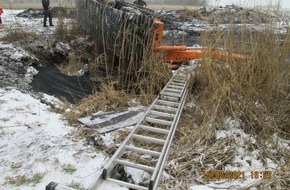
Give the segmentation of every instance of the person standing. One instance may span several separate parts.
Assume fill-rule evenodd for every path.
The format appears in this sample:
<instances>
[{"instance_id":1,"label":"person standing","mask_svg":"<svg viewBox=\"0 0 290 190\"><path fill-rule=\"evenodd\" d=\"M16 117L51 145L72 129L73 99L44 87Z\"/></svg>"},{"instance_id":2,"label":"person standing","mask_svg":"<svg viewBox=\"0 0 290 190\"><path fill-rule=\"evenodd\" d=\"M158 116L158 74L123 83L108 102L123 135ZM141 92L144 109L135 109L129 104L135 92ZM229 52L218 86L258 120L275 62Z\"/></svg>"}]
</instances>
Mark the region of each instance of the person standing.
<instances>
[{"instance_id":1,"label":"person standing","mask_svg":"<svg viewBox=\"0 0 290 190\"><path fill-rule=\"evenodd\" d=\"M1 16L4 12L2 6L0 6L0 31L3 27L2 26L2 20Z\"/></svg>"},{"instance_id":2,"label":"person standing","mask_svg":"<svg viewBox=\"0 0 290 190\"><path fill-rule=\"evenodd\" d=\"M145 1L141 0L137 0L133 2L133 4L143 7L147 7L147 3Z\"/></svg>"},{"instance_id":3,"label":"person standing","mask_svg":"<svg viewBox=\"0 0 290 190\"><path fill-rule=\"evenodd\" d=\"M52 16L50 6L50 0L42 0L42 2L44 13L44 18L43 27L47 27L46 23L47 21L47 16L49 19L49 24L50 26L54 26L52 23Z\"/></svg>"}]
</instances>

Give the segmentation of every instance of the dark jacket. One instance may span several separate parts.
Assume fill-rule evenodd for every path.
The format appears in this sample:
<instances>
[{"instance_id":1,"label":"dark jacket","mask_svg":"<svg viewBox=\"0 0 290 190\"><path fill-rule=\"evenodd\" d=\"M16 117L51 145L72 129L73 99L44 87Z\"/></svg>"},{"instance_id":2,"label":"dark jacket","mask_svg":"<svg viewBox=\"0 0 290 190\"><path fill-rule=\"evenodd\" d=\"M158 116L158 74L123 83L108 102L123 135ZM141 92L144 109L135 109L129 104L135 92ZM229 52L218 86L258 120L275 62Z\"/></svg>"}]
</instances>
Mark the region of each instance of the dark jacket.
<instances>
[{"instance_id":1,"label":"dark jacket","mask_svg":"<svg viewBox=\"0 0 290 190\"><path fill-rule=\"evenodd\" d=\"M50 0L42 0L43 9L46 10L48 10L50 4Z\"/></svg>"}]
</instances>

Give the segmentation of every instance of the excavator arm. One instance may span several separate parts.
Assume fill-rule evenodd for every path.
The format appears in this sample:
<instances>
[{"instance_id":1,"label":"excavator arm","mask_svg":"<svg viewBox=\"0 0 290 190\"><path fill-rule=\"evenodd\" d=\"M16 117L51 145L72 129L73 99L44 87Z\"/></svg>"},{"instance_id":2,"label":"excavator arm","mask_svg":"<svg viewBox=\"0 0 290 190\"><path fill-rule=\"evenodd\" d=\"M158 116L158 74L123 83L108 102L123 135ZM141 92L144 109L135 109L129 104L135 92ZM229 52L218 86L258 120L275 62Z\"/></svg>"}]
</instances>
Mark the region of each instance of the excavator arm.
<instances>
[{"instance_id":1,"label":"excavator arm","mask_svg":"<svg viewBox=\"0 0 290 190\"><path fill-rule=\"evenodd\" d=\"M208 57L214 59L226 59L239 60L241 61L246 59L246 56L237 54L231 54L227 52L223 51L211 50L207 48L189 48L185 45L170 46L166 46L162 45L162 41L164 28L164 23L158 19L155 19L154 22L154 37L153 44L154 48L153 48L155 53L160 52L164 53L164 62L166 63L170 63L173 69L174 68L175 68L182 64L182 63L187 62L191 60L205 58L203 57Z\"/></svg>"}]
</instances>

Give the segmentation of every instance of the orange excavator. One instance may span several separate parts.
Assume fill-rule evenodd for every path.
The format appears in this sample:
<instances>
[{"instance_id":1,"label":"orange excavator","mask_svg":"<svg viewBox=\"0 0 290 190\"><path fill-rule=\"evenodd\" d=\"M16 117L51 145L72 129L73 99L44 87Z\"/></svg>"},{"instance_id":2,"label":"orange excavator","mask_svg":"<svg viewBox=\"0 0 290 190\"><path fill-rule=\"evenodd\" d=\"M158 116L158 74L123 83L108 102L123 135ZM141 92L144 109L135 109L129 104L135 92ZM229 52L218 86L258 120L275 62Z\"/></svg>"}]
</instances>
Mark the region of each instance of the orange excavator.
<instances>
[{"instance_id":1,"label":"orange excavator","mask_svg":"<svg viewBox=\"0 0 290 190\"><path fill-rule=\"evenodd\" d=\"M155 27L153 44L154 48L153 48L155 53L160 52L164 53L164 62L167 63L171 64L171 68L174 69L178 68L182 63L187 62L191 60L198 59L205 57L208 57L214 59L226 59L239 60L241 61L246 59L246 56L237 54L231 54L227 52L223 51L211 50L207 48L188 48L187 46L183 45L179 45L167 46L161 45L162 40L163 36L164 27L164 23L158 19L155 19L154 22Z\"/></svg>"},{"instance_id":2,"label":"orange excavator","mask_svg":"<svg viewBox=\"0 0 290 190\"><path fill-rule=\"evenodd\" d=\"M104 49L117 57L122 57L122 60L127 63L131 60L135 63L137 69L140 62L140 58L142 59L144 47L151 45L154 53L162 52L164 54L163 63L169 63L172 69L177 69L181 64L191 60L203 58L222 59L245 60L245 56L236 54L232 54L228 52L215 50L208 48L190 48L185 45L162 45L164 27L164 23L159 19L154 16L154 10L149 9L121 1L116 0L116 5L113 7L109 7L97 1L91 0L86 1L77 1L78 21L81 26L94 37L94 49L97 50L97 48ZM87 7L96 7L91 9ZM133 10L133 12L128 12Z\"/></svg>"}]
</instances>

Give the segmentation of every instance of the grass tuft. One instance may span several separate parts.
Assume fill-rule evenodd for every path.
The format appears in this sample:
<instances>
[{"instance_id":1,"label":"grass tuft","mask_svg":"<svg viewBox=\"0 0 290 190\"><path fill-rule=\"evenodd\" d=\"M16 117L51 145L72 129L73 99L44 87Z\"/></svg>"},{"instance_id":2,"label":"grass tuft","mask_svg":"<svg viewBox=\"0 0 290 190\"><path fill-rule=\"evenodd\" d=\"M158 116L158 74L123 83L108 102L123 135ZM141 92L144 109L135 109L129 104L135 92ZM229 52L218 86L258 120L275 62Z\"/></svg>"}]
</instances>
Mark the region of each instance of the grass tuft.
<instances>
[{"instance_id":1,"label":"grass tuft","mask_svg":"<svg viewBox=\"0 0 290 190\"><path fill-rule=\"evenodd\" d=\"M27 177L24 175L18 175L14 177L7 177L5 178L6 184L14 185L16 186L20 186L26 183Z\"/></svg>"},{"instance_id":2,"label":"grass tuft","mask_svg":"<svg viewBox=\"0 0 290 190\"><path fill-rule=\"evenodd\" d=\"M63 165L62 166L62 170L66 173L71 174L73 173L78 169L74 168L76 167L71 164L65 164Z\"/></svg>"},{"instance_id":3,"label":"grass tuft","mask_svg":"<svg viewBox=\"0 0 290 190\"><path fill-rule=\"evenodd\" d=\"M84 189L83 188L82 186L81 183L73 181L71 183L67 185L68 187L78 190Z\"/></svg>"},{"instance_id":4,"label":"grass tuft","mask_svg":"<svg viewBox=\"0 0 290 190\"><path fill-rule=\"evenodd\" d=\"M20 186L24 184L32 184L34 186L39 183L40 183L43 178L44 174L39 173L35 173L37 174L34 174L32 178L27 178L26 175L18 175L14 177L6 177L5 179L6 183L11 185Z\"/></svg>"},{"instance_id":5,"label":"grass tuft","mask_svg":"<svg viewBox=\"0 0 290 190\"><path fill-rule=\"evenodd\" d=\"M34 186L39 183L40 183L43 178L44 174L38 173L32 176L34 177L31 178L26 180L27 185L28 184L32 184Z\"/></svg>"}]
</instances>

